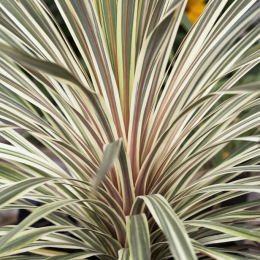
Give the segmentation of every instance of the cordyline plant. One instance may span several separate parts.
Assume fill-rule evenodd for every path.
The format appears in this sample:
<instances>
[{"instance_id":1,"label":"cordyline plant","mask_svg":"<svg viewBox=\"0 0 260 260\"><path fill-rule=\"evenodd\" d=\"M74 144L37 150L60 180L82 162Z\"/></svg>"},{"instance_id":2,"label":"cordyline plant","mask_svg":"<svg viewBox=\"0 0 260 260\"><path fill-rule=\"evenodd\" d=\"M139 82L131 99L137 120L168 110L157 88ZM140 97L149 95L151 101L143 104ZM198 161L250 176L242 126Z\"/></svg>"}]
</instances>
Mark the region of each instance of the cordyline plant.
<instances>
[{"instance_id":1,"label":"cordyline plant","mask_svg":"<svg viewBox=\"0 0 260 260\"><path fill-rule=\"evenodd\" d=\"M260 259L255 252L246 250L260 245L260 231L256 221L260 211L253 208L260 204L260 200L250 201L243 200L241 196L260 190L260 177L246 173L259 172L260 151L259 138L260 112L259 81L240 85L240 79L260 61L259 44L260 27L256 25L260 10L260 2L256 0L213 0L209 2L197 22L190 30L177 51L172 54L172 48L188 1L181 0L54 0L60 19L50 11L44 0L0 0L1 8L0 77L0 133L6 142L0 143L0 205L2 209L26 209L32 213L15 226L5 226L0 229L0 259L9 259L126 259L142 260L171 259L187 260L198 259ZM239 142L239 147L219 163L212 163L212 159L221 152L226 145L234 140ZM52 224L36 228L33 224L43 218Z\"/></svg>"}]
</instances>

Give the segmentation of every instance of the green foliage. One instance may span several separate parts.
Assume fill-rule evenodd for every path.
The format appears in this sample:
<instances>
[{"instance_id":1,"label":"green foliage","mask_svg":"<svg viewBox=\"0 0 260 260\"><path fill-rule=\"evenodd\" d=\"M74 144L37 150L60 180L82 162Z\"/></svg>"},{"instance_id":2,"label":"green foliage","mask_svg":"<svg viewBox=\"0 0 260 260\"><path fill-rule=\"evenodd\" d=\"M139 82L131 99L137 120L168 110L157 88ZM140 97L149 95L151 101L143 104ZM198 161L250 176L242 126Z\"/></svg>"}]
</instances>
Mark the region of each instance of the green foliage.
<instances>
[{"instance_id":1,"label":"green foliage","mask_svg":"<svg viewBox=\"0 0 260 260\"><path fill-rule=\"evenodd\" d=\"M251 241L259 246L260 234L257 224L259 200L249 202L241 200L247 194L260 191L260 177L247 174L259 172L260 150L259 144L260 114L259 81L252 72L259 61L259 37L260 29L255 18L259 14L260 4L258 0L210 0L198 21L191 27L180 45L177 33L182 22L186 30L191 26L184 15L187 0L109 0L55 0L51 1L37 0L8 1L0 0L1 23L0 32L0 135L6 141L0 144L0 208L5 209L27 209L32 213L16 226L5 226L0 228L0 259L80 259L123 260L174 259L178 260L207 259L259 259L256 253L249 252L250 246L246 241ZM37 228L32 225L42 217L53 225ZM251 70L250 80L242 78ZM32 200L39 202L43 206L35 207ZM234 249L237 241L243 244L238 249ZM222 156L227 147L228 156Z\"/></svg>"}]
</instances>

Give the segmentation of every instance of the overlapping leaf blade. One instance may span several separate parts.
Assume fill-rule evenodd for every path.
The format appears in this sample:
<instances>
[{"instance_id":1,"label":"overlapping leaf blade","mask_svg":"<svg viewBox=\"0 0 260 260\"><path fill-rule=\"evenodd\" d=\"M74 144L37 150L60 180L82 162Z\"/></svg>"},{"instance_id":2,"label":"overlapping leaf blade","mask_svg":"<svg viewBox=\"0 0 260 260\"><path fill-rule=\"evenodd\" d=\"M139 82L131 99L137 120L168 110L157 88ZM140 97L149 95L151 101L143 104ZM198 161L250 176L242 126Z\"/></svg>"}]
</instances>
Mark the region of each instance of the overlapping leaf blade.
<instances>
[{"instance_id":1,"label":"overlapping leaf blade","mask_svg":"<svg viewBox=\"0 0 260 260\"><path fill-rule=\"evenodd\" d=\"M150 245L150 241L148 223L145 215L143 214L139 214L141 215L134 215L127 217L126 221L127 229L127 235L129 246L130 255L132 259L147 259L147 260L151 259Z\"/></svg>"},{"instance_id":2,"label":"overlapping leaf blade","mask_svg":"<svg viewBox=\"0 0 260 260\"><path fill-rule=\"evenodd\" d=\"M96 255L100 260L142 258L167 259L173 256L177 259L196 259L206 255L218 259L235 259L254 258L253 254L227 249L223 243L247 239L259 242L259 231L254 221L260 212L251 208L259 205L259 201L241 202L234 205L225 205L228 201L259 190L259 177L247 177L248 171L257 173L259 169L259 82L241 83L241 78L259 63L259 29L256 22L259 13L260 3L255 0L216 1L211 0L198 20L191 28L176 53L171 52L184 13L187 0L148 1L140 0L77 1L69 0L30 0L12 1L0 0L0 120L4 120L0 127L0 135L7 144L0 143L0 180L3 209L24 208L34 212L16 227L0 228L3 260L11 257L28 260L29 256L17 256L29 251L34 259L84 259ZM28 227L42 216L56 226L37 230ZM215 163L225 146L231 145L234 140L238 144L228 156ZM24 197L45 204L38 209ZM137 238L145 240L144 245L135 244ZM72 251L76 249L79 253L66 253L64 247ZM239 227L225 222L240 222ZM60 179L54 185L50 179Z\"/></svg>"},{"instance_id":3,"label":"overlapping leaf blade","mask_svg":"<svg viewBox=\"0 0 260 260\"><path fill-rule=\"evenodd\" d=\"M184 227L181 221L169 205L167 201L160 195L151 195L147 196L141 196L137 198L142 199L145 203L152 215L158 225L165 235L169 244L170 249L173 256L177 259L196 259L190 240ZM139 205L134 205L133 212L135 214ZM138 204L138 200L137 200L136 204Z\"/></svg>"}]
</instances>

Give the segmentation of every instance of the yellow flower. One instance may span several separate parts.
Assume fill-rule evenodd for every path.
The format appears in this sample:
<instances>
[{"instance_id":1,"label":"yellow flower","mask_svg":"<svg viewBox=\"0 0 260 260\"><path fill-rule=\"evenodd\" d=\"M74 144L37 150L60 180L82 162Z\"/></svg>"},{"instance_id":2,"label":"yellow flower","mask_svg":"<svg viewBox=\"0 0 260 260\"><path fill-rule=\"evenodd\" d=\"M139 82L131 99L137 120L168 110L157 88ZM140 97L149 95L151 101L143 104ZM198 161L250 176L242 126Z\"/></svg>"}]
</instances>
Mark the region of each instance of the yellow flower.
<instances>
[{"instance_id":1,"label":"yellow flower","mask_svg":"<svg viewBox=\"0 0 260 260\"><path fill-rule=\"evenodd\" d=\"M189 0L187 4L186 11L187 16L192 23L195 23L198 18L204 9L206 5L204 2L204 0Z\"/></svg>"},{"instance_id":2,"label":"yellow flower","mask_svg":"<svg viewBox=\"0 0 260 260\"><path fill-rule=\"evenodd\" d=\"M228 151L224 151L222 154L222 158L225 159L229 156L230 153Z\"/></svg>"}]
</instances>

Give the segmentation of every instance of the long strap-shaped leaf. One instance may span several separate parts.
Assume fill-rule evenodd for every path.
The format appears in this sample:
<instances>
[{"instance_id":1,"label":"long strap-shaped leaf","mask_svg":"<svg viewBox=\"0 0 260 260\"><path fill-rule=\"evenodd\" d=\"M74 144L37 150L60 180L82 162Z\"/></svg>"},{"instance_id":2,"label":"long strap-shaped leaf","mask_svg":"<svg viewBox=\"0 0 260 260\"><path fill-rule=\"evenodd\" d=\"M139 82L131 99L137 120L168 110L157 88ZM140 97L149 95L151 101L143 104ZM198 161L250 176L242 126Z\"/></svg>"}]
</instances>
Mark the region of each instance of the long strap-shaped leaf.
<instances>
[{"instance_id":1,"label":"long strap-shaped leaf","mask_svg":"<svg viewBox=\"0 0 260 260\"><path fill-rule=\"evenodd\" d=\"M17 256L16 255L15 260L27 260L29 259L27 254L26 256L22 255L19 255L21 256ZM40 256L34 256L34 258L32 259L37 260L42 260L46 259L46 257ZM8 256L4 256L6 257L1 257L2 260L11 260L15 258Z\"/></svg>"},{"instance_id":2,"label":"long strap-shaped leaf","mask_svg":"<svg viewBox=\"0 0 260 260\"><path fill-rule=\"evenodd\" d=\"M64 201L59 201L47 204L47 205L42 206L37 209L26 218L18 225L14 228L6 235L0 238L0 255L5 246L12 238L16 236L18 232L21 232L41 218L43 218L52 212L72 202L72 200L62 200Z\"/></svg>"},{"instance_id":3,"label":"long strap-shaped leaf","mask_svg":"<svg viewBox=\"0 0 260 260\"><path fill-rule=\"evenodd\" d=\"M67 41L57 23L51 13L41 1L28 0L26 1L0 1L4 11L9 15L3 16L2 26L11 28L10 31L5 32L12 38L13 34L18 35L20 42L16 41L15 45L19 45L22 50L24 45L25 45L40 57L45 57L49 60L66 67L84 84L86 84L89 80L78 59L75 54L74 54L70 45Z\"/></svg>"},{"instance_id":4,"label":"long strap-shaped leaf","mask_svg":"<svg viewBox=\"0 0 260 260\"><path fill-rule=\"evenodd\" d=\"M87 62L88 69L92 76L92 79L96 88L96 92L102 95L112 116L117 130L118 136L125 138L125 133L123 123L123 119L121 111L120 100L116 82L114 74L106 46L97 12L94 1L85 1L81 0L75 1L68 0L66 1L60 1L56 0L58 7L65 21L69 28L73 27L73 35L80 50L83 55L85 62Z\"/></svg>"},{"instance_id":5,"label":"long strap-shaped leaf","mask_svg":"<svg viewBox=\"0 0 260 260\"><path fill-rule=\"evenodd\" d=\"M115 160L118 156L122 143L120 140L118 141L116 141L105 146L104 152L103 155L103 159L100 166L93 183L94 188L98 188L97 187L102 181L105 177L105 176L111 168L112 167Z\"/></svg>"},{"instance_id":6,"label":"long strap-shaped leaf","mask_svg":"<svg viewBox=\"0 0 260 260\"><path fill-rule=\"evenodd\" d=\"M127 237L129 246L130 254L131 259L142 260L150 260L151 258L150 245L150 236L149 232L148 223L145 214L139 214L141 215L135 215L129 216L126 218L127 232Z\"/></svg>"},{"instance_id":7,"label":"long strap-shaped leaf","mask_svg":"<svg viewBox=\"0 0 260 260\"><path fill-rule=\"evenodd\" d=\"M140 1L119 0L117 6L117 51L118 73L118 77L121 104L124 116L125 125L126 131L128 131L129 117L129 111L131 96L132 86L134 77L135 67L136 47L135 49L136 41L136 34L137 36L136 27L137 18L138 2Z\"/></svg>"},{"instance_id":8,"label":"long strap-shaped leaf","mask_svg":"<svg viewBox=\"0 0 260 260\"><path fill-rule=\"evenodd\" d=\"M180 109L184 104L183 102L187 100L189 93L191 93L190 97L194 97L201 87L204 86L206 81L214 78L216 68L214 66L217 66L221 61L221 70L225 71L230 64L232 60L227 63L220 60L213 64L214 59L219 56L216 51L219 44L216 44L216 46L212 46L204 45L208 52L207 58L207 62L201 58L205 51L201 51L201 55L196 56L196 47L192 48L192 55L188 55L188 58L195 58L194 62L200 71L203 65L203 73L199 73L193 66L191 61L188 61L192 64L187 64L190 68L176 62L175 65L178 70L178 72L175 71L175 67L172 71L172 76L170 76L165 88L164 93L161 97L155 112L154 119L157 124L163 127L167 127L167 125L179 115ZM202 16L199 23L203 21L204 24L206 18L217 19L217 13L219 13L224 6L224 1L219 1L222 3L217 3L218 1L212 1L208 8L212 9L211 12L215 9L214 15L211 15L209 11L204 13L206 17ZM154 132L158 133L158 128L151 124L151 132L150 138L154 143L156 138L154 138L153 133ZM181 127L177 127L175 131L179 134L182 132L182 128L187 124L185 120ZM256 16L251 12L244 14L249 16L247 22L252 22L252 18ZM170 92L170 85L168 88L168 83L173 86L173 96L166 95L166 91ZM203 39L207 35L203 35L206 31L201 28L196 28L201 30L202 34L199 38L199 40ZM228 47L225 49L219 47L219 51L226 52L232 50L232 48ZM209 78L198 81L197 77L203 76L207 74ZM244 1L244 5L248 5L249 8L252 5L254 1ZM239 15L239 13L236 18L238 19L246 12L247 8ZM234 37L226 37L225 41L232 41ZM244 22L238 25L241 26L241 30L245 30ZM199 60L202 59L203 63L201 66ZM167 118L165 111L170 114ZM201 47L202 46L198 45L198 52ZM176 139L176 133L172 135ZM213 25L212 20L210 23L212 27ZM196 41L192 44L197 44L198 41ZM204 73L208 70L211 73ZM190 81L188 80L187 75L190 77ZM181 79L179 83L178 82L177 78ZM212 66L208 66L208 61ZM183 73L179 72L183 68ZM233 28L232 31L229 27L229 31L233 32ZM180 53L178 60L180 59L181 55ZM170 78L174 79L171 82ZM223 58L226 56L224 54ZM207 26L207 28L211 26ZM233 35L237 37L237 35ZM214 8L213 3L215 6Z\"/></svg>"},{"instance_id":9,"label":"long strap-shaped leaf","mask_svg":"<svg viewBox=\"0 0 260 260\"><path fill-rule=\"evenodd\" d=\"M128 248L123 248L119 250L118 255L119 255L118 260L130 260L130 253Z\"/></svg>"},{"instance_id":10,"label":"long strap-shaped leaf","mask_svg":"<svg viewBox=\"0 0 260 260\"><path fill-rule=\"evenodd\" d=\"M201 252L206 254L214 258L214 259L221 260L245 260L245 258L240 257L225 253L220 252L216 250L214 250L210 248L208 248L202 245L197 242L194 242L193 244L194 248L195 248Z\"/></svg>"},{"instance_id":11,"label":"long strap-shaped leaf","mask_svg":"<svg viewBox=\"0 0 260 260\"><path fill-rule=\"evenodd\" d=\"M260 242L260 232L256 230L247 230L247 229L234 226L227 225L216 222L203 220L193 220L191 221L187 221L186 223L192 226L194 226L211 229L215 230L232 235L246 239L247 239Z\"/></svg>"},{"instance_id":12,"label":"long strap-shaped leaf","mask_svg":"<svg viewBox=\"0 0 260 260\"><path fill-rule=\"evenodd\" d=\"M19 253L23 253L23 248L29 245L33 242L48 234L55 232L60 232L69 231L74 229L78 229L76 227L56 226L48 226L50 227L46 227L31 229L26 231L17 236L6 244L3 249L1 249L0 255L2 254L3 255L14 254L17 249ZM29 252L28 248L24 248L24 252Z\"/></svg>"},{"instance_id":13,"label":"long strap-shaped leaf","mask_svg":"<svg viewBox=\"0 0 260 260\"><path fill-rule=\"evenodd\" d=\"M125 149L122 144L121 149L119 155L119 163L121 168L122 169L118 171L122 190L123 206L123 210L124 208L125 215L128 215L130 211L135 197L133 180L132 173L129 156L128 155L125 150Z\"/></svg>"},{"instance_id":14,"label":"long strap-shaped leaf","mask_svg":"<svg viewBox=\"0 0 260 260\"><path fill-rule=\"evenodd\" d=\"M111 123L111 119L107 112L106 107L101 97L92 91L83 86L70 72L58 65L53 63L37 59L30 56L24 52L15 49L8 46L4 44L0 43L0 52L8 56L23 66L29 67L30 69L42 72L48 75L50 75L56 79L68 84L74 87L78 91L86 97L90 106L89 107L95 117L95 122L100 124L100 128L106 129L108 140L113 141L114 137L112 136L117 136L115 125Z\"/></svg>"},{"instance_id":15,"label":"long strap-shaped leaf","mask_svg":"<svg viewBox=\"0 0 260 260\"><path fill-rule=\"evenodd\" d=\"M182 222L173 210L167 201L160 195L156 194L157 195L152 195L142 196L138 197L132 209L132 214L137 214L140 210L142 203L140 203L140 200L143 200L151 213L154 219L158 225L165 235L169 244L169 247L173 256L178 260L188 259L191 260L197 260L189 238L187 233Z\"/></svg>"},{"instance_id":16,"label":"long strap-shaped leaf","mask_svg":"<svg viewBox=\"0 0 260 260\"><path fill-rule=\"evenodd\" d=\"M167 50L169 39L173 30L175 27L176 17L174 16L180 15L180 8L183 4L182 1L174 0L170 10L165 15L143 42L142 48L138 57L133 85L132 98L130 111L130 115L128 139L128 148L130 155L133 174L134 182L136 180L140 166L140 147L141 131L144 123L146 123L147 118L144 117L145 110L150 111L151 105L156 102L156 95L159 90L160 85L157 81L162 68L161 69L163 56Z\"/></svg>"},{"instance_id":17,"label":"long strap-shaped leaf","mask_svg":"<svg viewBox=\"0 0 260 260\"><path fill-rule=\"evenodd\" d=\"M180 53L175 63L167 82L159 101L154 114L153 119L155 123L151 126L150 124L151 134L149 137L148 142L150 141L155 142L160 131L159 131L162 123L162 119L166 116L166 112L169 113L170 111L165 107L169 107L171 97L170 93L172 89L172 85L177 83L176 78L182 76L181 70L186 68L187 64L191 64L191 60L195 58L201 47L201 45L214 23L224 6L226 1L216 0L213 6L213 0L212 4L207 7L208 11L196 24L189 33L187 38L183 45ZM175 91L175 95L176 97L177 88Z\"/></svg>"},{"instance_id":18,"label":"long strap-shaped leaf","mask_svg":"<svg viewBox=\"0 0 260 260\"><path fill-rule=\"evenodd\" d=\"M71 253L61 256L52 256L47 258L47 260L69 260L73 259L77 260L81 260L90 258L91 256L95 256L104 255L101 253L91 252L89 253L83 252L81 253ZM44 259L46 259L45 257Z\"/></svg>"},{"instance_id":19,"label":"long strap-shaped leaf","mask_svg":"<svg viewBox=\"0 0 260 260\"><path fill-rule=\"evenodd\" d=\"M8 186L0 191L0 207L2 207L13 202L14 201L19 197L28 192L34 189L38 186L42 185L46 182L50 181L52 179L50 178L36 178L34 179L26 179L26 180L10 186Z\"/></svg>"}]
</instances>

